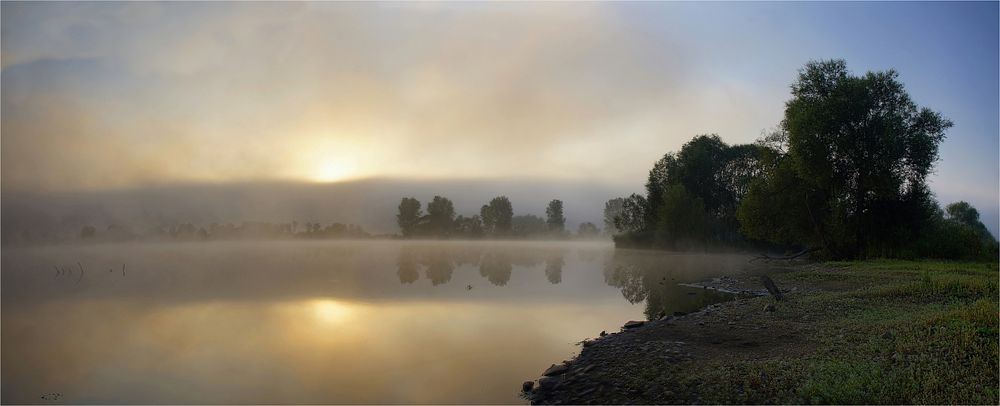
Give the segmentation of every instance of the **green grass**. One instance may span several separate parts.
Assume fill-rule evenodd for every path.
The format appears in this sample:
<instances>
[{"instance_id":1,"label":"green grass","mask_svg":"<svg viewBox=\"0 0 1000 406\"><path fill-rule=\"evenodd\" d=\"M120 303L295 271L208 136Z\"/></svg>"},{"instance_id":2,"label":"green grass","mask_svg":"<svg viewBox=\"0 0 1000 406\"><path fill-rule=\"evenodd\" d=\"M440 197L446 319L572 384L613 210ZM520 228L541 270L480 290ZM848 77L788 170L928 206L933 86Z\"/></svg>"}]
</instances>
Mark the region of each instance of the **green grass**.
<instances>
[{"instance_id":1,"label":"green grass","mask_svg":"<svg viewBox=\"0 0 1000 406\"><path fill-rule=\"evenodd\" d=\"M840 289L794 298L782 306L795 312L817 315L810 341L818 347L806 357L727 361L707 364L687 378L687 384L696 383L705 403L932 404L999 404L1000 356L998 352L1000 317L997 264L907 261L864 261L831 263L783 275L782 279L788 283L822 284L834 281Z\"/></svg>"}]
</instances>

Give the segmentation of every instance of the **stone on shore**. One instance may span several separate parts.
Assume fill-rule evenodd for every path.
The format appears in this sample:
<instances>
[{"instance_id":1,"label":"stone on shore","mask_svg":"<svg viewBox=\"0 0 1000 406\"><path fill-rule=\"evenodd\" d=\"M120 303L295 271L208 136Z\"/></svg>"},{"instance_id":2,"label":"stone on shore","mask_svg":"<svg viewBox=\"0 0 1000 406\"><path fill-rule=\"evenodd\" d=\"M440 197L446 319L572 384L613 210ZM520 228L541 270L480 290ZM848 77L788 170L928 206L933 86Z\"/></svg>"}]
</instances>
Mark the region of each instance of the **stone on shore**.
<instances>
[{"instance_id":1,"label":"stone on shore","mask_svg":"<svg viewBox=\"0 0 1000 406\"><path fill-rule=\"evenodd\" d=\"M564 364L554 364L543 372L543 376L553 376L563 374L569 371L569 367ZM538 383L541 384L541 381Z\"/></svg>"},{"instance_id":2,"label":"stone on shore","mask_svg":"<svg viewBox=\"0 0 1000 406\"><path fill-rule=\"evenodd\" d=\"M642 326L646 323L643 321L636 321L632 320L634 321L629 321L625 323L623 327L626 329L636 328Z\"/></svg>"}]
</instances>

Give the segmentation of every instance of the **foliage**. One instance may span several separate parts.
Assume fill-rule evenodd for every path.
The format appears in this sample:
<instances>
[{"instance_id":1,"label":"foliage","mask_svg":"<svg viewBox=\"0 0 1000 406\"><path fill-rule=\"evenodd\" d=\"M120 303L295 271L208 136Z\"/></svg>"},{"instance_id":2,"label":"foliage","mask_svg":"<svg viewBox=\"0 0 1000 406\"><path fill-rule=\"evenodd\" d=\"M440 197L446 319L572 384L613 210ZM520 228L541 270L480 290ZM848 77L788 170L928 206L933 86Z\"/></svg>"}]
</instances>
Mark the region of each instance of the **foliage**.
<instances>
[{"instance_id":1,"label":"foliage","mask_svg":"<svg viewBox=\"0 0 1000 406\"><path fill-rule=\"evenodd\" d=\"M421 203L416 199L412 197L403 197L398 207L397 222L404 237L409 237L414 234L422 216L421 209Z\"/></svg>"},{"instance_id":2,"label":"foliage","mask_svg":"<svg viewBox=\"0 0 1000 406\"><path fill-rule=\"evenodd\" d=\"M686 188L679 184L669 185L664 191L657 217L658 223L656 228L657 240L671 248L691 248L702 245L709 231L710 218L701 199L688 192Z\"/></svg>"},{"instance_id":3,"label":"foliage","mask_svg":"<svg viewBox=\"0 0 1000 406\"><path fill-rule=\"evenodd\" d=\"M481 206L480 215L483 223L484 233L491 235L505 235L511 232L513 212L510 200L505 196L499 196L494 198L487 205Z\"/></svg>"},{"instance_id":4,"label":"foliage","mask_svg":"<svg viewBox=\"0 0 1000 406\"><path fill-rule=\"evenodd\" d=\"M637 194L633 194L623 200L621 214L615 218L615 229L628 233L633 232L639 232L645 230L646 223L647 203L647 198Z\"/></svg>"},{"instance_id":5,"label":"foliage","mask_svg":"<svg viewBox=\"0 0 1000 406\"><path fill-rule=\"evenodd\" d=\"M512 223L511 233L516 236L524 237L532 235L548 234L548 225L546 221L540 217L533 215L519 215L512 218L511 225Z\"/></svg>"},{"instance_id":6,"label":"foliage","mask_svg":"<svg viewBox=\"0 0 1000 406\"><path fill-rule=\"evenodd\" d=\"M577 235L582 238L593 238L599 236L600 232L596 225L590 222L585 222L580 224L577 231Z\"/></svg>"},{"instance_id":7,"label":"foliage","mask_svg":"<svg viewBox=\"0 0 1000 406\"><path fill-rule=\"evenodd\" d=\"M622 214L624 202L625 198L614 198L607 201L605 205L603 223L604 221L604 230L606 234L611 235L617 234L619 230L616 226L616 218Z\"/></svg>"},{"instance_id":8,"label":"foliage","mask_svg":"<svg viewBox=\"0 0 1000 406\"><path fill-rule=\"evenodd\" d=\"M427 214L423 225L427 234L439 237L446 237L450 235L454 229L455 212L453 204L449 199L439 196L434 196L433 200L427 204Z\"/></svg>"},{"instance_id":9,"label":"foliage","mask_svg":"<svg viewBox=\"0 0 1000 406\"><path fill-rule=\"evenodd\" d=\"M805 186L811 195L804 201L811 214L813 241L820 240L830 256L837 257L855 257L898 248L885 243L902 243L919 233L927 223L926 208L933 206L924 182L938 156L938 145L944 138L944 131L953 124L929 109L916 107L906 92L895 71L869 72L860 77L850 74L843 60L811 62L801 71L797 82L792 85L792 99L787 102L782 128L788 133L789 157L793 163L795 175Z\"/></svg>"},{"instance_id":10,"label":"foliage","mask_svg":"<svg viewBox=\"0 0 1000 406\"><path fill-rule=\"evenodd\" d=\"M565 227L565 222L566 220L563 214L563 201L556 199L551 201L546 208L546 221L549 231L556 234L564 232Z\"/></svg>"}]
</instances>

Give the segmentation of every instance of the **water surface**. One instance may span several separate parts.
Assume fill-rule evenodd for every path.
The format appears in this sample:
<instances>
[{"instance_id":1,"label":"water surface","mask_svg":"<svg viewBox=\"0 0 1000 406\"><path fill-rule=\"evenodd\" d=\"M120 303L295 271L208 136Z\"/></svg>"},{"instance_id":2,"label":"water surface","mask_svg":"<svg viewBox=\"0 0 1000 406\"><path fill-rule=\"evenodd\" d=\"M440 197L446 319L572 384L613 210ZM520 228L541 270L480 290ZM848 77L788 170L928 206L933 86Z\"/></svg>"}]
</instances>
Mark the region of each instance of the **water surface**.
<instances>
[{"instance_id":1,"label":"water surface","mask_svg":"<svg viewBox=\"0 0 1000 406\"><path fill-rule=\"evenodd\" d=\"M240 242L80 245L2 249L2 402L7 403L523 403L517 394L521 381L536 377L548 364L569 358L579 350L576 343L603 330L616 331L624 321L690 311L726 298L718 293L677 285L741 270L747 266L746 257L617 250L604 242L463 242L331 241L323 242Z\"/></svg>"}]
</instances>

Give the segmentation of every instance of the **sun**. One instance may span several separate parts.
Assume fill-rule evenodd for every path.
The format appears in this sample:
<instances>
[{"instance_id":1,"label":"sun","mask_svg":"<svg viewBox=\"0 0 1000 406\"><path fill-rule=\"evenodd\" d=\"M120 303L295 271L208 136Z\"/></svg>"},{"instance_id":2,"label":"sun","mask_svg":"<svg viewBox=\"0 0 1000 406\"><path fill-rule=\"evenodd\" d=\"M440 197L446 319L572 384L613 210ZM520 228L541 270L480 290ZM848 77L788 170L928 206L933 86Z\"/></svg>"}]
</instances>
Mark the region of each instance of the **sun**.
<instances>
[{"instance_id":1,"label":"sun","mask_svg":"<svg viewBox=\"0 0 1000 406\"><path fill-rule=\"evenodd\" d=\"M329 161L321 163L312 177L314 181L321 182L335 182L344 180L349 178L355 174L356 168L352 163L344 161Z\"/></svg>"}]
</instances>

